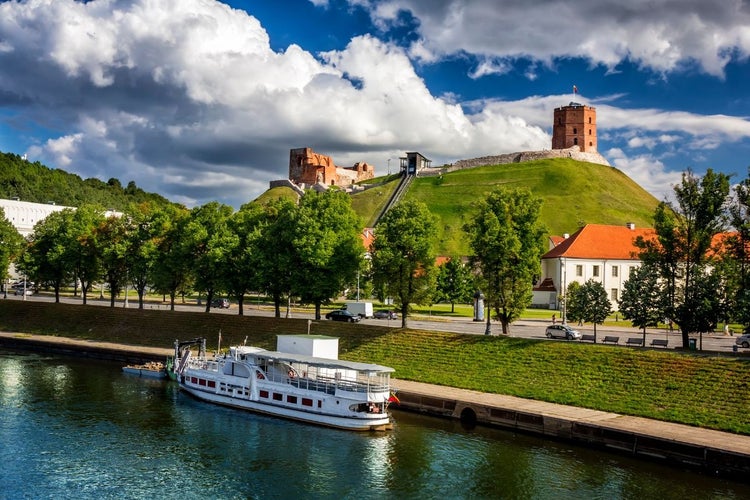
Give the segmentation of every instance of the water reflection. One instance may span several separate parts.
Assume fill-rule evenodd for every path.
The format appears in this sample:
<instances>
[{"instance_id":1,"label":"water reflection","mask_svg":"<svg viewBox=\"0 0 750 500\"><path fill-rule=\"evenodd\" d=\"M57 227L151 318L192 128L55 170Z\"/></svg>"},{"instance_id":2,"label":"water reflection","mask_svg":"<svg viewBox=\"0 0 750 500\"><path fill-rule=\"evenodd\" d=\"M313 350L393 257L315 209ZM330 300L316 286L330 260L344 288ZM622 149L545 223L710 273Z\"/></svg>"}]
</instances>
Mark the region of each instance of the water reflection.
<instances>
[{"instance_id":1,"label":"water reflection","mask_svg":"<svg viewBox=\"0 0 750 500\"><path fill-rule=\"evenodd\" d=\"M359 434L312 426L210 405L180 393L174 384L124 375L117 364L0 352L0 464L0 497L91 498L144 498L154 496L170 498L469 498L680 498L693 497L750 498L750 487L740 484L623 457L493 429L479 428L468 431L455 422L396 411L394 432L382 434Z\"/></svg>"}]
</instances>

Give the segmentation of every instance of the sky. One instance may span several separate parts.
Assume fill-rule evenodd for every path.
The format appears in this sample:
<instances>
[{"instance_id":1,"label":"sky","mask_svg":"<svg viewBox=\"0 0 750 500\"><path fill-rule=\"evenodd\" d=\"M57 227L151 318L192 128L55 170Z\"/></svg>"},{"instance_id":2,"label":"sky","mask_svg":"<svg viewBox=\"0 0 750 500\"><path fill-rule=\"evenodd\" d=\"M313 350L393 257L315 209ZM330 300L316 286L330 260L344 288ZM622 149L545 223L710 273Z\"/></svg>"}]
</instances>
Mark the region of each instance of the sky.
<instances>
[{"instance_id":1,"label":"sky","mask_svg":"<svg viewBox=\"0 0 750 500\"><path fill-rule=\"evenodd\" d=\"M0 149L83 177L130 182L192 208L214 200L238 208L267 190L271 180L288 178L289 149L308 146L347 167L361 160L373 165L377 176L395 172L406 151L419 151L437 166L468 158L550 148L553 110L574 101L597 108L598 152L660 200L668 196L687 168L700 175L709 168L732 175L732 183L747 178L750 161L750 4L749 0L566 0L224 0L19 0L0 2Z\"/></svg>"}]
</instances>

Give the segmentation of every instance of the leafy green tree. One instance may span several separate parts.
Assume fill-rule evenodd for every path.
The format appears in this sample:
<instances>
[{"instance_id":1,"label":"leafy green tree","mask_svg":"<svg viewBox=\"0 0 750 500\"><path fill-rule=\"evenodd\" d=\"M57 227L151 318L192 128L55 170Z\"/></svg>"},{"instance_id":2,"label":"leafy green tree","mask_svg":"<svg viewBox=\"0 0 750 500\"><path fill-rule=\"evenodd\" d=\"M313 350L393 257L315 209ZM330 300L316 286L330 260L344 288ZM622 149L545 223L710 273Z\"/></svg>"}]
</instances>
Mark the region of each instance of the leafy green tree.
<instances>
[{"instance_id":1,"label":"leafy green tree","mask_svg":"<svg viewBox=\"0 0 750 500\"><path fill-rule=\"evenodd\" d=\"M66 248L66 259L69 263L75 279L81 284L82 297L83 305L87 304L87 297L91 286L101 279L101 255L96 236L96 230L104 221L104 209L93 205L83 205L73 212L70 222L61 236L61 240Z\"/></svg>"},{"instance_id":2,"label":"leafy green tree","mask_svg":"<svg viewBox=\"0 0 750 500\"><path fill-rule=\"evenodd\" d=\"M20 255L24 247L24 239L18 232L10 221L6 220L4 210L0 207L0 273L0 277L4 284L8 277L8 271L9 267Z\"/></svg>"},{"instance_id":3,"label":"leafy green tree","mask_svg":"<svg viewBox=\"0 0 750 500\"><path fill-rule=\"evenodd\" d=\"M128 234L128 222L127 218L113 215L105 219L96 229L96 238L102 272L104 281L109 285L110 301L110 306L114 307L116 298L122 291L127 280L127 272L128 252L130 245Z\"/></svg>"},{"instance_id":4,"label":"leafy green tree","mask_svg":"<svg viewBox=\"0 0 750 500\"><path fill-rule=\"evenodd\" d=\"M230 230L228 223L233 211L232 207L214 202L210 202L202 206L192 209L187 223L184 229L185 233L185 242L188 246L192 255L193 268L196 290L206 292L206 305L205 312L210 312L212 299L222 284L221 278L224 274L223 270L229 249L231 249L234 236Z\"/></svg>"},{"instance_id":5,"label":"leafy green tree","mask_svg":"<svg viewBox=\"0 0 750 500\"><path fill-rule=\"evenodd\" d=\"M657 272L648 265L643 265L631 271L629 278L624 284L622 296L619 302L619 310L625 319L630 320L635 327L643 329L643 344L645 345L646 328L657 326L660 320L664 319L664 310L662 302L663 292Z\"/></svg>"},{"instance_id":6,"label":"leafy green tree","mask_svg":"<svg viewBox=\"0 0 750 500\"><path fill-rule=\"evenodd\" d=\"M228 239L227 260L222 268L224 286L230 296L237 300L239 316L244 314L244 299L248 291L259 289L261 269L263 265L259 243L264 214L264 208L260 205L252 202L244 205L230 217L228 224L233 237Z\"/></svg>"},{"instance_id":7,"label":"leafy green tree","mask_svg":"<svg viewBox=\"0 0 750 500\"><path fill-rule=\"evenodd\" d=\"M292 200L280 198L272 201L264 206L264 213L258 241L258 246L263 264L260 270L260 287L271 296L274 302L275 317L280 318L280 307L282 299L286 298L288 312L293 288L294 269L297 264L295 259L294 240L298 207Z\"/></svg>"},{"instance_id":8,"label":"leafy green tree","mask_svg":"<svg viewBox=\"0 0 750 500\"><path fill-rule=\"evenodd\" d=\"M724 276L726 280L727 300L729 307L728 315L744 325L746 332L750 330L750 168L748 168L748 177L735 186L735 197L729 208L729 222L734 231L724 242L726 252L722 253L724 260Z\"/></svg>"},{"instance_id":9,"label":"leafy green tree","mask_svg":"<svg viewBox=\"0 0 750 500\"><path fill-rule=\"evenodd\" d=\"M583 323L584 311L583 303L579 299L582 297L577 293L581 286L580 282L574 281L569 283L564 297L565 305L565 310L562 319L563 323L571 321L580 325Z\"/></svg>"},{"instance_id":10,"label":"leafy green tree","mask_svg":"<svg viewBox=\"0 0 750 500\"><path fill-rule=\"evenodd\" d=\"M664 201L657 206L654 219L655 238L637 238L636 244L640 249L640 259L657 269L665 287L667 301L665 307L666 316L680 327L684 348L689 348L689 333L710 331L716 324L720 312L721 304L717 297L716 289L711 290L707 282L718 284L718 276L712 272L712 263L718 249L712 248L714 237L724 229L726 204L729 191L729 176L709 170L701 179L689 171L683 174L681 183L674 187L675 203Z\"/></svg>"},{"instance_id":11,"label":"leafy green tree","mask_svg":"<svg viewBox=\"0 0 750 500\"><path fill-rule=\"evenodd\" d=\"M540 272L540 259L543 252L543 229L538 221L542 202L527 189L513 189L499 188L488 195L478 206L478 214L464 228L469 235L473 261L477 267L487 303L494 313L495 318L501 322L503 334L509 334L509 327L531 303L533 295L533 282ZM490 333L490 319L488 315L486 335Z\"/></svg>"},{"instance_id":12,"label":"leafy green tree","mask_svg":"<svg viewBox=\"0 0 750 500\"><path fill-rule=\"evenodd\" d=\"M373 275L376 288L382 286L388 296L393 298L401 310L402 327L406 329L410 305L428 303L433 295L435 286L434 267L435 257L432 242L436 226L436 219L429 211L424 203L406 200L389 210L375 229L375 238L373 243L372 260Z\"/></svg>"},{"instance_id":13,"label":"leafy green tree","mask_svg":"<svg viewBox=\"0 0 750 500\"><path fill-rule=\"evenodd\" d=\"M60 303L60 288L73 276L70 258L70 250L66 244L67 226L71 223L74 216L74 209L65 209L62 211L54 212L35 224L33 232L29 236L28 245L24 253L19 268L28 276L33 276L36 281L53 287L55 294L55 302Z\"/></svg>"},{"instance_id":14,"label":"leafy green tree","mask_svg":"<svg viewBox=\"0 0 750 500\"><path fill-rule=\"evenodd\" d=\"M302 197L297 211L296 228L293 238L295 261L293 282L295 291L302 301L313 303L315 307L315 319L320 320L321 304L340 294L347 284L355 280L364 254L364 249L361 238L362 224L359 218L352 208L350 198L345 192L330 189L322 193L309 191Z\"/></svg>"},{"instance_id":15,"label":"leafy green tree","mask_svg":"<svg viewBox=\"0 0 750 500\"><path fill-rule=\"evenodd\" d=\"M597 342L597 331L596 326L603 323L612 311L612 305L607 296L606 290L600 282L590 279L575 291L574 301L581 306L581 317L583 321L593 323L594 327L594 342Z\"/></svg>"},{"instance_id":16,"label":"leafy green tree","mask_svg":"<svg viewBox=\"0 0 750 500\"><path fill-rule=\"evenodd\" d=\"M138 293L138 308L143 309L146 289L154 280L154 272L158 254L159 244L163 236L162 232L163 226L160 222L160 218L165 214L150 202L136 205L131 205L124 214L124 219L127 224L126 236L127 240L126 264L128 272L128 279Z\"/></svg>"},{"instance_id":17,"label":"leafy green tree","mask_svg":"<svg viewBox=\"0 0 750 500\"><path fill-rule=\"evenodd\" d=\"M191 288L193 279L191 274L192 260L191 248L186 241L187 235L185 228L190 219L190 212L184 208L171 206L164 208L154 220L158 227L158 232L161 236L159 240L155 266L153 272L153 282L155 289L170 296L170 310L175 311L175 299L178 293L183 294Z\"/></svg>"},{"instance_id":18,"label":"leafy green tree","mask_svg":"<svg viewBox=\"0 0 750 500\"><path fill-rule=\"evenodd\" d=\"M438 301L444 300L450 302L451 306L451 313L455 312L455 302L466 303L471 301L474 290L474 282L470 268L463 263L460 258L454 257L438 267L437 278L437 292L436 297Z\"/></svg>"}]
</instances>

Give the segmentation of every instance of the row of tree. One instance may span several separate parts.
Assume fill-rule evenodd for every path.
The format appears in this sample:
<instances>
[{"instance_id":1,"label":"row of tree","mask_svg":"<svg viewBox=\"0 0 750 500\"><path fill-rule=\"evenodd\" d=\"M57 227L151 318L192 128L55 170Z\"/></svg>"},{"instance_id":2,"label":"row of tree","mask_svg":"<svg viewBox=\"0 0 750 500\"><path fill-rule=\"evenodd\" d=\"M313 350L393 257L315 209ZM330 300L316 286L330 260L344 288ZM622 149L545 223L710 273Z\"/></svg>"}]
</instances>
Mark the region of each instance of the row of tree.
<instances>
[{"instance_id":1,"label":"row of tree","mask_svg":"<svg viewBox=\"0 0 750 500\"><path fill-rule=\"evenodd\" d=\"M139 307L143 308L147 289L169 296L172 310L177 297L196 292L206 299L207 312L214 297L224 293L236 301L241 315L245 298L249 292L265 293L273 299L276 316L280 316L282 305L294 299L315 306L316 318L320 318L320 307L361 281L364 289L381 300L392 298L400 310L404 327L412 305L445 300L452 303L469 301L474 290L481 288L506 333L509 324L517 318L530 301L532 284L542 250L542 231L537 222L540 203L527 191L497 190L476 206L479 213L465 229L476 252L469 266L457 257L436 269L433 245L437 221L422 202L404 201L388 212L377 226L371 253L367 255L361 239L362 223L351 207L350 197L341 191L329 190L323 193L309 192L297 203L283 198L264 204L248 203L235 212L231 207L214 202L189 210L175 206L146 203L129 207L121 216L105 217L103 208L91 205L55 212L37 224L25 243L5 219L0 266L14 261L18 271L53 290L58 302L62 287L75 286L85 304L94 283L107 284L111 305L127 286L137 290Z\"/></svg>"}]
</instances>

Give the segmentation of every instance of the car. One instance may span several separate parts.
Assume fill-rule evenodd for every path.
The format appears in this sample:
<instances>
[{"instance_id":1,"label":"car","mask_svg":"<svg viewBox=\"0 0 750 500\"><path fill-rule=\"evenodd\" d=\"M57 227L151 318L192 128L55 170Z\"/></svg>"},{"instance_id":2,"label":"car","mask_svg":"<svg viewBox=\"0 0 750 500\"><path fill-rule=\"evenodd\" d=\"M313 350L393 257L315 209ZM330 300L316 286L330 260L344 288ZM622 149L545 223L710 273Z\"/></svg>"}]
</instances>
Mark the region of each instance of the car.
<instances>
[{"instance_id":1,"label":"car","mask_svg":"<svg viewBox=\"0 0 750 500\"><path fill-rule=\"evenodd\" d=\"M15 288L14 294L17 295L24 295L24 290L21 286L21 288ZM29 288L28 288L26 289L25 290L25 295L29 296L33 295L33 290Z\"/></svg>"},{"instance_id":2,"label":"car","mask_svg":"<svg viewBox=\"0 0 750 500\"><path fill-rule=\"evenodd\" d=\"M750 334L747 334L736 337L735 344L744 348L746 348L750 347Z\"/></svg>"},{"instance_id":3,"label":"car","mask_svg":"<svg viewBox=\"0 0 750 500\"><path fill-rule=\"evenodd\" d=\"M546 328L545 333L548 338L561 338L569 340L580 340L582 336L580 332L566 325L557 324L555 325L551 325Z\"/></svg>"},{"instance_id":4,"label":"car","mask_svg":"<svg viewBox=\"0 0 750 500\"><path fill-rule=\"evenodd\" d=\"M396 312L392 310L377 310L373 315L374 318L379 319L388 319L393 320L398 319L398 316Z\"/></svg>"},{"instance_id":5,"label":"car","mask_svg":"<svg viewBox=\"0 0 750 500\"><path fill-rule=\"evenodd\" d=\"M351 313L350 311L342 309L338 310L334 310L326 314L324 318L335 321L354 322L359 322L361 319L359 315Z\"/></svg>"},{"instance_id":6,"label":"car","mask_svg":"<svg viewBox=\"0 0 750 500\"><path fill-rule=\"evenodd\" d=\"M214 308L222 308L220 309L229 308L230 304L227 298L218 298L218 299L214 299L211 303L211 307Z\"/></svg>"}]
</instances>

